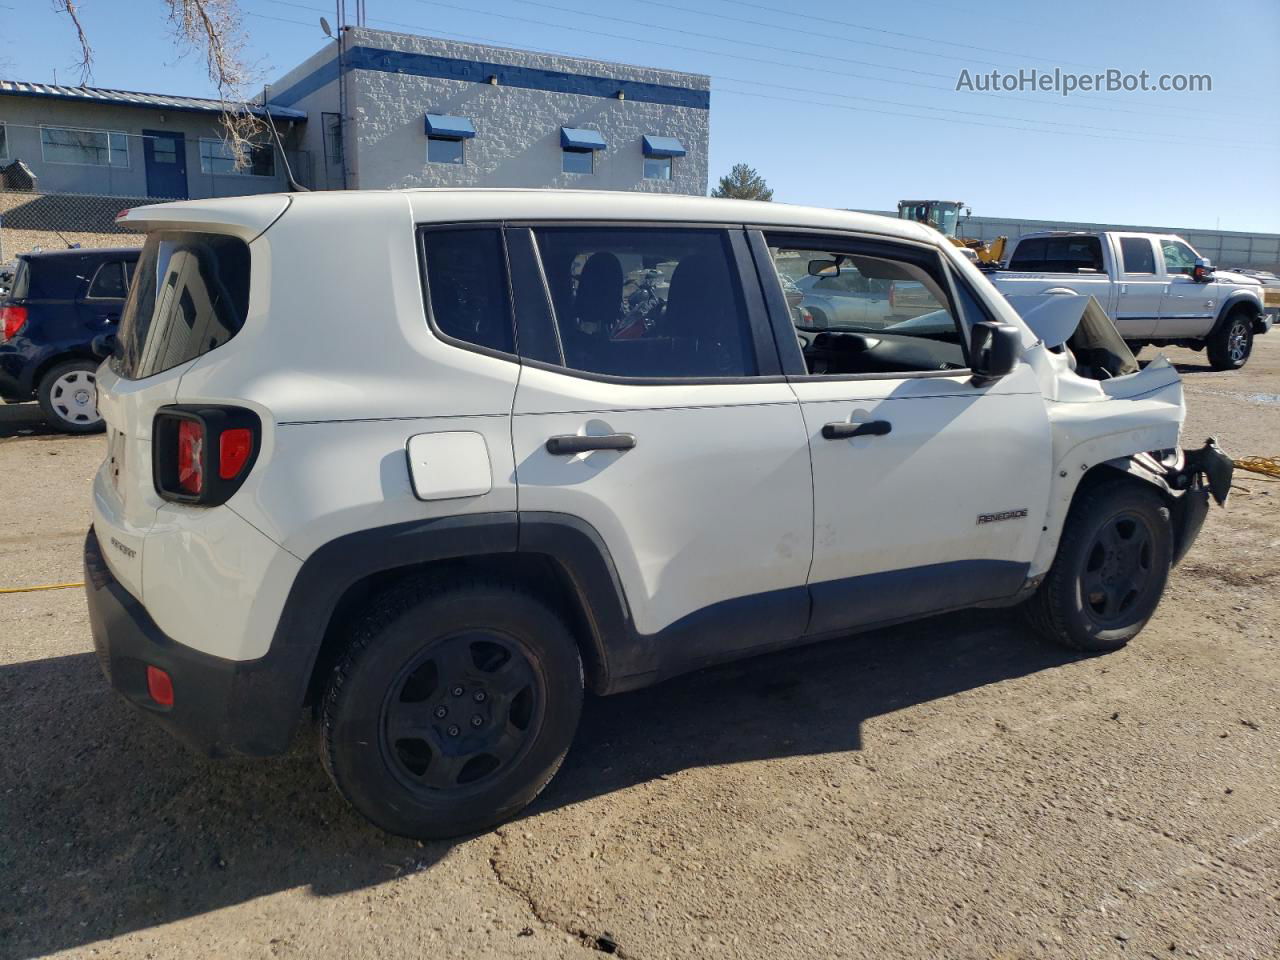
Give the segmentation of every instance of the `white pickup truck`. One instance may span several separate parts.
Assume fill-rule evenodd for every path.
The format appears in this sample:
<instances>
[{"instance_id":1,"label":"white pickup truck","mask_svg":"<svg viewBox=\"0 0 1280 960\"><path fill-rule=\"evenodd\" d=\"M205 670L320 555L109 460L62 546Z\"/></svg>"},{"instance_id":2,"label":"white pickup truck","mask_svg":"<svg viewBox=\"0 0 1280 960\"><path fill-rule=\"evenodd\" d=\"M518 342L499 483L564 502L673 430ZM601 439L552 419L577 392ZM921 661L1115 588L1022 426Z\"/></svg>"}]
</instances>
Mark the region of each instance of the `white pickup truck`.
<instances>
[{"instance_id":1,"label":"white pickup truck","mask_svg":"<svg viewBox=\"0 0 1280 960\"><path fill-rule=\"evenodd\" d=\"M1269 331L1273 318L1264 306L1262 283L1254 277L1214 270L1190 245L1176 235L1108 231L1092 232L1046 232L1024 235L1013 242L1006 268L988 275L1005 296L1053 294L1095 296L1134 351L1147 344L1184 346L1207 351L1211 366L1219 371L1243 367L1252 350L1254 336Z\"/></svg>"}]
</instances>

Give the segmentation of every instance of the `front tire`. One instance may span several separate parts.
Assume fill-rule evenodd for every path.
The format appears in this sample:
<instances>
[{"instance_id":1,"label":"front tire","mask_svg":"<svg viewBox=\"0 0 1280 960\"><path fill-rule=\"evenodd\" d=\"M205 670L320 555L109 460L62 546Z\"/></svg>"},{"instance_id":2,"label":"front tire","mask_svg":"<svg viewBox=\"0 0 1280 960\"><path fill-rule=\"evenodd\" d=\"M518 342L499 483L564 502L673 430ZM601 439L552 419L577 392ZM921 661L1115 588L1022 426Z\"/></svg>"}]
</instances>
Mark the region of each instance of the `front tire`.
<instances>
[{"instance_id":1,"label":"front tire","mask_svg":"<svg viewBox=\"0 0 1280 960\"><path fill-rule=\"evenodd\" d=\"M104 429L104 422L97 408L96 371L100 363L88 360L77 360L56 365L43 376L38 387L38 401L49 424L61 432L76 434L94 433Z\"/></svg>"},{"instance_id":2,"label":"front tire","mask_svg":"<svg viewBox=\"0 0 1280 960\"><path fill-rule=\"evenodd\" d=\"M561 765L576 730L583 700L583 671L576 643L559 615L533 595L497 582L437 584L412 579L375 600L329 680L321 715L321 757L338 790L367 818L387 832L419 839L439 839L480 831L512 817L539 794Z\"/></svg>"},{"instance_id":3,"label":"front tire","mask_svg":"<svg viewBox=\"0 0 1280 960\"><path fill-rule=\"evenodd\" d=\"M1103 483L1079 495L1068 514L1054 563L1035 595L1023 607L1031 626L1043 637L1073 649L1092 652L1112 651L1123 647L1142 630L1156 610L1168 579L1174 551L1169 509L1159 494L1133 480Z\"/></svg>"},{"instance_id":4,"label":"front tire","mask_svg":"<svg viewBox=\"0 0 1280 960\"><path fill-rule=\"evenodd\" d=\"M1240 369L1245 365L1252 351L1254 337L1252 316L1246 310L1236 310L1207 339L1208 358L1212 369L1219 371Z\"/></svg>"}]
</instances>

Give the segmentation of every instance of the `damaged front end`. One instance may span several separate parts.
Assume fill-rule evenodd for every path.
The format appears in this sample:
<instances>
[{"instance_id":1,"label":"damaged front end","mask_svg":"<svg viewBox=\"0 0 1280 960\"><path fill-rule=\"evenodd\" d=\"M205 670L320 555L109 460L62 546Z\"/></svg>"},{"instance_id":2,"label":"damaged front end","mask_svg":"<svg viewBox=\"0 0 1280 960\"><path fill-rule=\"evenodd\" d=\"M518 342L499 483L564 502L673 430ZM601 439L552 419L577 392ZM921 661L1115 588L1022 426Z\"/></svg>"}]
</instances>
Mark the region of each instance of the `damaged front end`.
<instances>
[{"instance_id":1,"label":"damaged front end","mask_svg":"<svg viewBox=\"0 0 1280 960\"><path fill-rule=\"evenodd\" d=\"M1220 506L1224 506L1228 498L1234 472L1233 460L1218 446L1216 439L1210 437L1201 448L1167 450L1154 453L1142 453L1107 461L1106 465L1158 486L1169 499L1174 540L1173 564L1178 564L1194 542L1202 527L1207 514L1210 496Z\"/></svg>"}]
</instances>

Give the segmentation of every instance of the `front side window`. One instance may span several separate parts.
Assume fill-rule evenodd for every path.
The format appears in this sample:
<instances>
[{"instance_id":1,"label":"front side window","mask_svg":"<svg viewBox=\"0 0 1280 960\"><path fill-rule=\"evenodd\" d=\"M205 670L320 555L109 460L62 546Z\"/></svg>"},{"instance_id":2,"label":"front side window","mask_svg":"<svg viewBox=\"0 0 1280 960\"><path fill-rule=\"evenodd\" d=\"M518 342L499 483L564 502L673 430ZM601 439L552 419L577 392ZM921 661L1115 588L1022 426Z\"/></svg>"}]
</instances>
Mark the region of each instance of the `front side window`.
<instances>
[{"instance_id":1,"label":"front side window","mask_svg":"<svg viewBox=\"0 0 1280 960\"><path fill-rule=\"evenodd\" d=\"M506 261L499 229L495 227L431 229L422 231L423 256L426 270L426 289L431 321L439 332L451 338L505 353L514 353L514 333L507 286Z\"/></svg>"},{"instance_id":2,"label":"front side window","mask_svg":"<svg viewBox=\"0 0 1280 960\"><path fill-rule=\"evenodd\" d=\"M435 137L428 137L427 146L427 160L432 163L463 164L465 160L464 140L455 138Z\"/></svg>"},{"instance_id":3,"label":"front side window","mask_svg":"<svg viewBox=\"0 0 1280 960\"><path fill-rule=\"evenodd\" d=\"M967 369L961 326L937 271L926 269L924 264L891 257L796 245L771 239L770 251L810 374L884 374L957 370Z\"/></svg>"},{"instance_id":4,"label":"front side window","mask_svg":"<svg viewBox=\"0 0 1280 960\"><path fill-rule=\"evenodd\" d=\"M575 228L544 227L533 230L551 298L565 367L589 373L636 378L711 378L756 376L758 369L750 326L727 236L715 229Z\"/></svg>"},{"instance_id":5,"label":"front side window","mask_svg":"<svg viewBox=\"0 0 1280 960\"><path fill-rule=\"evenodd\" d=\"M245 241L228 236L180 231L162 231L149 234L136 266L135 277L121 316L119 333L120 353L112 359L113 370L126 379L142 379L192 360L226 343L241 330L247 313L249 294L250 252Z\"/></svg>"},{"instance_id":6,"label":"front side window","mask_svg":"<svg viewBox=\"0 0 1280 960\"><path fill-rule=\"evenodd\" d=\"M645 179L650 179L670 181L673 175L673 157L644 157L643 175Z\"/></svg>"},{"instance_id":7,"label":"front side window","mask_svg":"<svg viewBox=\"0 0 1280 960\"><path fill-rule=\"evenodd\" d=\"M119 261L109 261L101 265L93 278L88 290L87 297L97 299L123 299L127 291L127 283L124 271L123 264Z\"/></svg>"},{"instance_id":8,"label":"front side window","mask_svg":"<svg viewBox=\"0 0 1280 960\"><path fill-rule=\"evenodd\" d=\"M594 173L594 150L570 147L563 147L562 152L562 169L564 173L589 174Z\"/></svg>"},{"instance_id":9,"label":"front side window","mask_svg":"<svg viewBox=\"0 0 1280 960\"><path fill-rule=\"evenodd\" d=\"M129 167L128 136L122 132L52 127L41 127L42 158L49 162L104 166Z\"/></svg>"},{"instance_id":10,"label":"front side window","mask_svg":"<svg viewBox=\"0 0 1280 960\"><path fill-rule=\"evenodd\" d=\"M1197 257L1195 253L1186 243L1175 240L1161 240L1160 244L1167 272L1172 274L1192 275Z\"/></svg>"},{"instance_id":11,"label":"front side window","mask_svg":"<svg viewBox=\"0 0 1280 960\"><path fill-rule=\"evenodd\" d=\"M200 156L201 172L207 174L230 175L246 175L270 177L275 175L274 150L271 145L250 145L246 148L247 154L244 165L237 167L235 153L229 144L222 140L200 139Z\"/></svg>"},{"instance_id":12,"label":"front side window","mask_svg":"<svg viewBox=\"0 0 1280 960\"><path fill-rule=\"evenodd\" d=\"M1120 239L1122 266L1123 272L1127 274L1152 274L1156 272L1152 245L1149 239L1140 237L1128 237Z\"/></svg>"}]
</instances>

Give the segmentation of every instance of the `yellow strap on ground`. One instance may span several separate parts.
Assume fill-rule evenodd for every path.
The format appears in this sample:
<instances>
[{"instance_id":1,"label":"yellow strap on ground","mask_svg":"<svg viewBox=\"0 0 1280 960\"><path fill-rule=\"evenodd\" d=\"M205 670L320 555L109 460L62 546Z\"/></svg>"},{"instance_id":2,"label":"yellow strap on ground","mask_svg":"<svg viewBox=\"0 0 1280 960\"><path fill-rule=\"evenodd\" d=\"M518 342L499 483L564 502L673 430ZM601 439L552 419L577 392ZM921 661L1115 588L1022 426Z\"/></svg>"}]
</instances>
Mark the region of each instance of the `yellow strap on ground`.
<instances>
[{"instance_id":1,"label":"yellow strap on ground","mask_svg":"<svg viewBox=\"0 0 1280 960\"><path fill-rule=\"evenodd\" d=\"M81 587L85 586L83 582L70 582L66 583L22 587L4 588L0 588L0 594L5 594L42 591Z\"/></svg>"},{"instance_id":2,"label":"yellow strap on ground","mask_svg":"<svg viewBox=\"0 0 1280 960\"><path fill-rule=\"evenodd\" d=\"M1280 480L1280 457L1246 457L1233 460L1234 465L1239 469Z\"/></svg>"}]
</instances>

